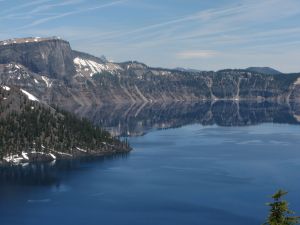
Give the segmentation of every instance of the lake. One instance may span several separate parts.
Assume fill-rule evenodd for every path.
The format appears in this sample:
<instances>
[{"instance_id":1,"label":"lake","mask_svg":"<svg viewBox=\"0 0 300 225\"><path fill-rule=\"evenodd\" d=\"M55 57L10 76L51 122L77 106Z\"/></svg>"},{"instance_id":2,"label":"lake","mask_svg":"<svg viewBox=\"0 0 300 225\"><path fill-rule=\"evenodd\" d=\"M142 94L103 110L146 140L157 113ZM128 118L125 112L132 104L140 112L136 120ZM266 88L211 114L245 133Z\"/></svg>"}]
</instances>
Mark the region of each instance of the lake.
<instances>
[{"instance_id":1,"label":"lake","mask_svg":"<svg viewBox=\"0 0 300 225\"><path fill-rule=\"evenodd\" d=\"M270 201L270 195L280 188L290 191L287 197L292 209L300 214L300 140L299 111L296 105L284 105L272 103L240 103L232 102L210 103L203 102L188 105L179 103L168 105L120 106L108 106L83 112L78 108L77 113L87 115L93 122L101 124L116 135L127 136L134 150L128 154L100 158L26 165L0 169L0 225L46 225L50 224L75 225L80 224L97 225L101 224L112 225L192 225L196 224L215 225L254 225L262 224L268 212L266 202Z\"/></svg>"}]
</instances>

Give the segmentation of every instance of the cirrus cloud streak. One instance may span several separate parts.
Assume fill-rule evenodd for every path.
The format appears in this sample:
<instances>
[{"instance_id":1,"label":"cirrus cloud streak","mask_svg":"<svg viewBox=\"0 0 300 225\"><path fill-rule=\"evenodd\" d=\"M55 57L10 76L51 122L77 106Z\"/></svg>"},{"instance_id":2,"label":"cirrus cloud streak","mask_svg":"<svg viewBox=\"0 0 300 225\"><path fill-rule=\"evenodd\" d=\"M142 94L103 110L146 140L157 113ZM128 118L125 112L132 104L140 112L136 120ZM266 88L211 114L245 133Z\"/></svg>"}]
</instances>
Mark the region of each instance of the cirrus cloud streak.
<instances>
[{"instance_id":1,"label":"cirrus cloud streak","mask_svg":"<svg viewBox=\"0 0 300 225\"><path fill-rule=\"evenodd\" d=\"M188 59L207 58L211 58L220 55L220 52L219 52L212 50L193 50L191 51L186 51L180 52L176 54L177 58L184 59Z\"/></svg>"}]
</instances>

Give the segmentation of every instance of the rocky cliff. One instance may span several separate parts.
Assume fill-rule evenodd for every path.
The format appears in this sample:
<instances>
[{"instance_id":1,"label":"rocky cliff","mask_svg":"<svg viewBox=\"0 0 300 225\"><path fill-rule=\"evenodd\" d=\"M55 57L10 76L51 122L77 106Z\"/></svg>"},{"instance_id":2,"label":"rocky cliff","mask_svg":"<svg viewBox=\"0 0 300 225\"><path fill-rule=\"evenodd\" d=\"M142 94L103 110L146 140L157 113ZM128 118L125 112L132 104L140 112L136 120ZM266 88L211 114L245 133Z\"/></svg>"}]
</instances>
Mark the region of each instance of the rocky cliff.
<instances>
[{"instance_id":1,"label":"rocky cliff","mask_svg":"<svg viewBox=\"0 0 300 225\"><path fill-rule=\"evenodd\" d=\"M31 71L39 74L53 78L61 78L73 75L75 75L75 68L73 64L73 55L72 51L68 42L57 38L26 38L22 39L17 39L0 42L0 64L17 63L23 65Z\"/></svg>"},{"instance_id":2,"label":"rocky cliff","mask_svg":"<svg viewBox=\"0 0 300 225\"><path fill-rule=\"evenodd\" d=\"M115 63L84 53L71 50L69 43L57 38L30 38L28 39L17 39L0 42L0 83L19 86L33 94L40 97L43 101L69 109L79 106L89 106L118 103L171 102L209 100L251 100L296 101L300 99L300 89L299 74L263 74L258 72L245 70L226 70L214 72L174 70L159 68L152 68L142 63L132 61L121 63Z\"/></svg>"}]
</instances>

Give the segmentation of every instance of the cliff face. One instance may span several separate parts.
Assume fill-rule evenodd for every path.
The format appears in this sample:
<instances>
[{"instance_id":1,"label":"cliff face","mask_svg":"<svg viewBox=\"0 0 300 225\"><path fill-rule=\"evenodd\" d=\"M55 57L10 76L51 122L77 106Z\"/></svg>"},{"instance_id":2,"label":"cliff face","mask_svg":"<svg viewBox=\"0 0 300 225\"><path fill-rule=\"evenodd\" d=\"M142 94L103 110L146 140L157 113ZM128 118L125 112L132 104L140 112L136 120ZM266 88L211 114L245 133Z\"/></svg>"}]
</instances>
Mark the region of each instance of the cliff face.
<instances>
[{"instance_id":1,"label":"cliff face","mask_svg":"<svg viewBox=\"0 0 300 225\"><path fill-rule=\"evenodd\" d=\"M19 86L37 96L44 101L68 109L78 106L90 106L115 103L175 102L182 101L217 100L255 100L298 101L300 97L300 87L299 74L264 74L252 71L242 70L226 70L215 72L173 70L149 67L145 64L133 61L121 63L115 63L84 53L71 50L68 42L56 38L44 39L34 39L18 39L0 42L0 80L0 84L14 85Z\"/></svg>"},{"instance_id":2,"label":"cliff face","mask_svg":"<svg viewBox=\"0 0 300 225\"><path fill-rule=\"evenodd\" d=\"M295 86L293 85L299 75L267 75L241 70L230 70L215 72L200 72L194 73L146 67L146 65L135 62L126 62L128 63L117 64L115 69L100 71L92 76L88 75L90 72L88 68L84 66L80 67L85 71L89 71L88 74L83 73L73 79L72 83L80 92L88 95L92 104L107 103L116 102L114 103L135 102L162 102L212 100L222 100L226 99L235 100L265 100L288 101Z\"/></svg>"},{"instance_id":3,"label":"cliff face","mask_svg":"<svg viewBox=\"0 0 300 225\"><path fill-rule=\"evenodd\" d=\"M174 100L179 101L199 100L208 99L216 100L225 99L239 100L240 99L260 99L271 98L275 99L280 98L284 99L286 97L285 92L289 89L289 85L285 85L272 76L265 76L258 74L241 71L230 71L213 73L207 72L198 73L196 74L182 73L175 71L169 71L164 73L164 71L151 70L143 73L140 70L140 75L133 76L132 71L127 77L120 80L119 85L130 91L134 99L146 99L150 101L155 101L158 99L162 99L166 101ZM102 84L103 76L98 78Z\"/></svg>"},{"instance_id":4,"label":"cliff face","mask_svg":"<svg viewBox=\"0 0 300 225\"><path fill-rule=\"evenodd\" d=\"M68 42L55 38L44 39L36 38L27 38L25 39L17 39L13 41L9 42L8 41L0 43L0 63L5 64L13 62L20 64L26 67L30 70L35 73L42 74L48 76L52 78L58 78L70 76L75 74L75 69L73 63L73 56L72 51Z\"/></svg>"},{"instance_id":5,"label":"cliff face","mask_svg":"<svg viewBox=\"0 0 300 225\"><path fill-rule=\"evenodd\" d=\"M293 83L292 91L290 93L289 100L294 101L300 101L300 78L296 78L298 79Z\"/></svg>"}]
</instances>

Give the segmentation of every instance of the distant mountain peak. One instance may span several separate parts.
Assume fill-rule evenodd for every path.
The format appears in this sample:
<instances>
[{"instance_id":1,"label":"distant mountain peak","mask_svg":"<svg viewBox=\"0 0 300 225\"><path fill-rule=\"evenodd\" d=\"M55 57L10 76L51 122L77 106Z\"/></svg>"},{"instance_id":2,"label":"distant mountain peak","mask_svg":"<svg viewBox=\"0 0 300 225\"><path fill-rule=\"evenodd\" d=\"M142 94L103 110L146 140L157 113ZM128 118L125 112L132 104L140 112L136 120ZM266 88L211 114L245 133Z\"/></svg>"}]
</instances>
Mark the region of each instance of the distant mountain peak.
<instances>
[{"instance_id":1,"label":"distant mountain peak","mask_svg":"<svg viewBox=\"0 0 300 225\"><path fill-rule=\"evenodd\" d=\"M250 67L245 70L247 70L252 72L263 73L261 74L277 75L282 74L283 73L279 71L270 67Z\"/></svg>"},{"instance_id":2,"label":"distant mountain peak","mask_svg":"<svg viewBox=\"0 0 300 225\"><path fill-rule=\"evenodd\" d=\"M176 70L183 72L203 72L201 70L189 68L177 67L173 69Z\"/></svg>"}]
</instances>

